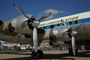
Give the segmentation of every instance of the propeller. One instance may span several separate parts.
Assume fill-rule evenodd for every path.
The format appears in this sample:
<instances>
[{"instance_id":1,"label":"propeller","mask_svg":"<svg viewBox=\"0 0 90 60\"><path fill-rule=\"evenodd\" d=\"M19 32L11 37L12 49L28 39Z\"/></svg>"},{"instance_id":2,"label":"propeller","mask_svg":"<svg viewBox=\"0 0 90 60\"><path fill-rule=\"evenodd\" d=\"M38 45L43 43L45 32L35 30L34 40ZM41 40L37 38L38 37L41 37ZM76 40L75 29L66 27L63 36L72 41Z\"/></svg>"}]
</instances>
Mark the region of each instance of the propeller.
<instances>
[{"instance_id":1,"label":"propeller","mask_svg":"<svg viewBox=\"0 0 90 60\"><path fill-rule=\"evenodd\" d=\"M81 24L74 30L76 31L83 25Z\"/></svg>"},{"instance_id":2,"label":"propeller","mask_svg":"<svg viewBox=\"0 0 90 60\"><path fill-rule=\"evenodd\" d=\"M26 15L15 3L14 6L21 14L22 14L29 20L28 24L29 22L29 27L34 27L33 28L33 41L34 47L34 51L37 52L38 41L37 32L37 27L40 23L42 21L51 15L51 13L50 12L45 15L38 20L33 20ZM33 26L31 26L31 25L32 25Z\"/></svg>"},{"instance_id":3,"label":"propeller","mask_svg":"<svg viewBox=\"0 0 90 60\"><path fill-rule=\"evenodd\" d=\"M69 25L68 27L62 19L60 20L63 22L64 26L68 28L68 32L67 30L69 37L70 37L72 42L70 43L72 43L72 47L73 55L75 56L76 55L75 52L75 37L74 37L77 33L77 31L76 31L79 27L74 31L73 31Z\"/></svg>"},{"instance_id":4,"label":"propeller","mask_svg":"<svg viewBox=\"0 0 90 60\"><path fill-rule=\"evenodd\" d=\"M64 26L68 28L69 30L70 28L70 27L66 25L64 21L61 19L62 23L63 21Z\"/></svg>"}]
</instances>

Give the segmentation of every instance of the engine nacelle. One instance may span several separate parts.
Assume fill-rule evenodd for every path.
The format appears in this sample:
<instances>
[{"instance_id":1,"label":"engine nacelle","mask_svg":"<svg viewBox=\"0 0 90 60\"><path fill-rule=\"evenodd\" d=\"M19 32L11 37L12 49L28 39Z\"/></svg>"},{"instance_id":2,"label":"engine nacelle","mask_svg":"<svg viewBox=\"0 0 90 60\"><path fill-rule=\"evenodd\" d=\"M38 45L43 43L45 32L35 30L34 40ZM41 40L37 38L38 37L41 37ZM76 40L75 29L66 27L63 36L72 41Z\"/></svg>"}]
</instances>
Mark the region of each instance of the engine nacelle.
<instances>
[{"instance_id":1,"label":"engine nacelle","mask_svg":"<svg viewBox=\"0 0 90 60\"><path fill-rule=\"evenodd\" d=\"M4 21L0 20L0 26L4 23L2 22Z\"/></svg>"},{"instance_id":2,"label":"engine nacelle","mask_svg":"<svg viewBox=\"0 0 90 60\"><path fill-rule=\"evenodd\" d=\"M30 32L33 30L33 26L29 24L32 23L24 16L22 15L17 17L13 19L12 19L8 25L9 32L11 33L15 32L14 33L26 34L30 35L34 32ZM42 29L38 29L40 28L37 29L38 33L43 34L45 31ZM30 17L30 19L35 20L34 17L34 16L27 14L28 17Z\"/></svg>"},{"instance_id":3,"label":"engine nacelle","mask_svg":"<svg viewBox=\"0 0 90 60\"><path fill-rule=\"evenodd\" d=\"M50 32L50 39L53 40L61 40L65 41L70 40L70 37L68 35L68 31L67 33L68 29L64 26L60 26L60 27L53 28Z\"/></svg>"}]
</instances>

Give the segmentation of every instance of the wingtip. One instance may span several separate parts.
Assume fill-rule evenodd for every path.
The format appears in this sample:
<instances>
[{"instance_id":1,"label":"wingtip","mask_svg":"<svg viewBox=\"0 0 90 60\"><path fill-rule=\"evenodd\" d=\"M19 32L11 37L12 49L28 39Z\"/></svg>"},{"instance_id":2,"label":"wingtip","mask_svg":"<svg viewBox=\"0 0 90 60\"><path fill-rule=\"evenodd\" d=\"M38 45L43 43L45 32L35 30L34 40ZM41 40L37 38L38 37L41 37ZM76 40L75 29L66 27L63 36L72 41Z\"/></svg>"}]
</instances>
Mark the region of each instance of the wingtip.
<instances>
[{"instance_id":1,"label":"wingtip","mask_svg":"<svg viewBox=\"0 0 90 60\"><path fill-rule=\"evenodd\" d=\"M15 3L14 6L16 5Z\"/></svg>"},{"instance_id":2,"label":"wingtip","mask_svg":"<svg viewBox=\"0 0 90 60\"><path fill-rule=\"evenodd\" d=\"M15 3L14 5L15 9L17 6Z\"/></svg>"}]
</instances>

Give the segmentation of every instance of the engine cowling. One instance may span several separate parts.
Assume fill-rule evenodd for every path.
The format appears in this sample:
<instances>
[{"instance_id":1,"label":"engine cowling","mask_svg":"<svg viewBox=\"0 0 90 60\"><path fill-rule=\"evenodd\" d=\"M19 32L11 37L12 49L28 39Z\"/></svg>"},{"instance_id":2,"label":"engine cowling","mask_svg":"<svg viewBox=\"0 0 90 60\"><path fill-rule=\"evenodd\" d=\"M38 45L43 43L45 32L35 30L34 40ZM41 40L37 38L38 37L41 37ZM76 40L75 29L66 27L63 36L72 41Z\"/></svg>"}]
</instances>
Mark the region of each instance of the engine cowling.
<instances>
[{"instance_id":1,"label":"engine cowling","mask_svg":"<svg viewBox=\"0 0 90 60\"><path fill-rule=\"evenodd\" d=\"M0 26L4 23L2 22L4 21L0 20Z\"/></svg>"},{"instance_id":2,"label":"engine cowling","mask_svg":"<svg viewBox=\"0 0 90 60\"><path fill-rule=\"evenodd\" d=\"M64 26L60 26L62 27L57 27L52 29L50 32L50 40L58 40L61 41L59 40L63 41L61 40L65 41L70 40L70 38L67 31L69 30Z\"/></svg>"}]
</instances>

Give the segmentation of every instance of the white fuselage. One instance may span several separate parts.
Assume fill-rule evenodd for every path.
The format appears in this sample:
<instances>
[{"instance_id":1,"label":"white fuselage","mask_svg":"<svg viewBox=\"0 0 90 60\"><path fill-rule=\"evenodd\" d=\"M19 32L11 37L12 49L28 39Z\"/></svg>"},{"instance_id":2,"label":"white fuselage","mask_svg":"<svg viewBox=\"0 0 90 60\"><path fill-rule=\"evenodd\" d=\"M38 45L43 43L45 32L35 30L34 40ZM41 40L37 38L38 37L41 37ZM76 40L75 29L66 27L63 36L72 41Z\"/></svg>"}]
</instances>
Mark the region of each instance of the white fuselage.
<instances>
[{"instance_id":1,"label":"white fuselage","mask_svg":"<svg viewBox=\"0 0 90 60\"><path fill-rule=\"evenodd\" d=\"M38 35L38 40L40 44L42 41L43 40L52 40L50 39L52 32L51 33L52 29L57 30L59 33L56 34L57 38L56 40L63 41L69 41L70 39L68 35L66 34L67 35L62 34L68 29L64 26L63 25L63 24L61 20L61 19L65 21L66 25L72 27L73 31L74 30L81 24L83 25L77 30L78 34L75 36L76 40L90 40L89 35L90 37L90 27L89 29L90 23L90 11L82 13L81 13L69 16L59 18L47 21L41 22L38 27L39 28L43 29L40 31L45 30L45 32L41 34L39 32ZM11 23L11 27L14 27L15 29L12 33L5 34L7 33L2 34L4 33L0 33L3 35L8 36L8 34L9 34L9 36L9 37L4 38L0 38L1 39L5 41L16 43L31 43L32 45L33 39L33 30L29 27L28 26L28 19L23 16L19 16L19 17L13 19L7 24ZM30 38L26 38L24 35L26 34L31 36ZM4 30L6 30L9 28L7 27L8 28Z\"/></svg>"}]
</instances>

